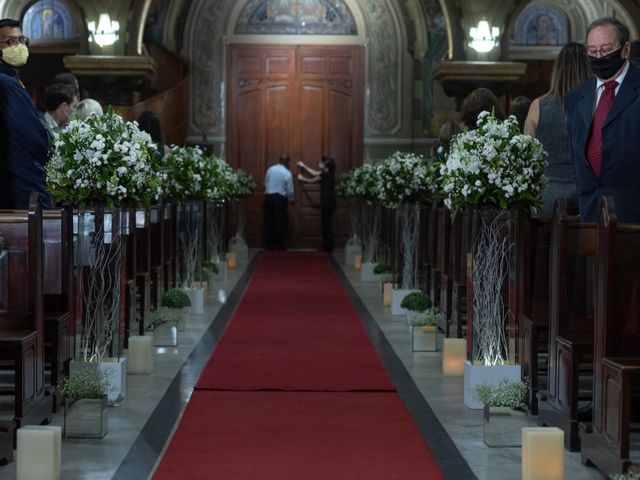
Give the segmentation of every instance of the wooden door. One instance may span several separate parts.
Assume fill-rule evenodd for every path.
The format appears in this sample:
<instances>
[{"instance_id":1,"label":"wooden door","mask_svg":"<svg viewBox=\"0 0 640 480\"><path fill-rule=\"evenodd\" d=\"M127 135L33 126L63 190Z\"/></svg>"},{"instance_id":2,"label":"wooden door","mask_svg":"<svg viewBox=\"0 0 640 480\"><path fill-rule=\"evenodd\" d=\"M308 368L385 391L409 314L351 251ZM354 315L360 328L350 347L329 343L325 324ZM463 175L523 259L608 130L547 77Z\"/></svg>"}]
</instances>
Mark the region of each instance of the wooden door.
<instances>
[{"instance_id":1,"label":"wooden door","mask_svg":"<svg viewBox=\"0 0 640 480\"><path fill-rule=\"evenodd\" d=\"M337 175L360 164L362 156L362 56L361 47L283 46L231 45L229 49L227 109L227 131L228 161L233 166L250 172L259 183L259 193L247 201L246 238L250 246L261 246L262 222L263 180L266 169L276 162L282 153L288 153L292 159L292 174L297 175L296 161L301 160L311 167L316 169L322 155L331 155L337 162ZM295 248L321 248L321 236L318 185L304 185L295 181L295 205L289 208L288 246ZM348 232L348 213L344 205L339 205L334 220L334 237L337 245L345 243ZM236 225L232 218L231 229Z\"/></svg>"}]
</instances>

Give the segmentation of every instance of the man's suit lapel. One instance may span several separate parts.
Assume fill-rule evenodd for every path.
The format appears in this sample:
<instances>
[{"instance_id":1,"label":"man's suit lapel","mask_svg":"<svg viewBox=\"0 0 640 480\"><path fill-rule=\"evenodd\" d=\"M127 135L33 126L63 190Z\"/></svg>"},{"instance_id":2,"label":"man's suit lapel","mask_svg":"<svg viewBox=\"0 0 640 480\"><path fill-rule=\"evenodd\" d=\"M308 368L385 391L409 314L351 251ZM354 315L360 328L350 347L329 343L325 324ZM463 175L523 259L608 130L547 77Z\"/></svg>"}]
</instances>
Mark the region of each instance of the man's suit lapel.
<instances>
[{"instance_id":1,"label":"man's suit lapel","mask_svg":"<svg viewBox=\"0 0 640 480\"><path fill-rule=\"evenodd\" d=\"M638 94L638 90L640 86L640 70L631 65L621 85L609 112L605 124L603 128L605 128L630 105Z\"/></svg>"},{"instance_id":2,"label":"man's suit lapel","mask_svg":"<svg viewBox=\"0 0 640 480\"><path fill-rule=\"evenodd\" d=\"M578 103L578 110L583 123L583 128L580 129L580 140L584 151L589 134L591 130L591 124L593 119L595 100L595 88L596 84L594 78L583 87L583 94Z\"/></svg>"}]
</instances>

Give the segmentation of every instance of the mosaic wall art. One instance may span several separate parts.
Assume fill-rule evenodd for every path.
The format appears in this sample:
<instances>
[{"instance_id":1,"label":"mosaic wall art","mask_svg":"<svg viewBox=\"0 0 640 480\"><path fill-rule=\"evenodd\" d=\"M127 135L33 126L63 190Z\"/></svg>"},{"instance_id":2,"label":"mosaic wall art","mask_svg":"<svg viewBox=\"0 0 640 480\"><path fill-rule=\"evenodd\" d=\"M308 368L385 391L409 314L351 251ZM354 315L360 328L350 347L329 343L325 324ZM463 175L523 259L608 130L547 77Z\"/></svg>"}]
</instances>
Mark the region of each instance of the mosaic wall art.
<instances>
[{"instance_id":1,"label":"mosaic wall art","mask_svg":"<svg viewBox=\"0 0 640 480\"><path fill-rule=\"evenodd\" d=\"M515 35L515 43L519 45L536 45L547 46L564 45L568 40L568 20L562 11L554 6L542 4L537 4L526 9L519 18L516 24Z\"/></svg>"},{"instance_id":2,"label":"mosaic wall art","mask_svg":"<svg viewBox=\"0 0 640 480\"><path fill-rule=\"evenodd\" d=\"M40 0L31 5L25 13L22 22L23 33L32 40L37 42L73 40L77 40L78 35L76 34L72 18L67 8L63 3L53 0Z\"/></svg>"},{"instance_id":3,"label":"mosaic wall art","mask_svg":"<svg viewBox=\"0 0 640 480\"><path fill-rule=\"evenodd\" d=\"M305 35L309 34L320 35L357 35L356 25L350 10L342 0L250 0L244 8L237 22L235 33L242 34L290 34Z\"/></svg>"}]
</instances>

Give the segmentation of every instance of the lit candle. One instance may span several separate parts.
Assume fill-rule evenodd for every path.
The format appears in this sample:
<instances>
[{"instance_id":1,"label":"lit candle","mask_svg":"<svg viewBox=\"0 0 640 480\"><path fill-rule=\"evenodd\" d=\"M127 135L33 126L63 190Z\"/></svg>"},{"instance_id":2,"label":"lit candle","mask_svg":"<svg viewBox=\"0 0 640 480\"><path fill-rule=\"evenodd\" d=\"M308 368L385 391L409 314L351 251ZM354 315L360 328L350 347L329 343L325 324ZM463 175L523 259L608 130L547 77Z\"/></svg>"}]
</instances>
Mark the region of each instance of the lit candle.
<instances>
[{"instance_id":1,"label":"lit candle","mask_svg":"<svg viewBox=\"0 0 640 480\"><path fill-rule=\"evenodd\" d=\"M153 338L150 336L129 336L128 351L127 373L132 374L151 374L153 369Z\"/></svg>"},{"instance_id":2,"label":"lit candle","mask_svg":"<svg viewBox=\"0 0 640 480\"><path fill-rule=\"evenodd\" d=\"M466 339L448 338L443 339L443 345L442 368L444 376L462 376L464 373L464 367L466 359L466 355L467 343Z\"/></svg>"},{"instance_id":3,"label":"lit candle","mask_svg":"<svg viewBox=\"0 0 640 480\"><path fill-rule=\"evenodd\" d=\"M59 480L61 476L61 426L40 426L30 425L24 426L17 430L16 473L17 480Z\"/></svg>"},{"instance_id":4,"label":"lit candle","mask_svg":"<svg viewBox=\"0 0 640 480\"><path fill-rule=\"evenodd\" d=\"M383 286L383 306L389 306L391 305L393 284L391 283L384 283Z\"/></svg>"},{"instance_id":5,"label":"lit candle","mask_svg":"<svg viewBox=\"0 0 640 480\"><path fill-rule=\"evenodd\" d=\"M359 271L361 269L362 261L362 255L358 254L359 255L355 255L354 263L354 267L356 271Z\"/></svg>"},{"instance_id":6,"label":"lit candle","mask_svg":"<svg viewBox=\"0 0 640 480\"><path fill-rule=\"evenodd\" d=\"M234 269L232 268L236 268L236 256L235 252L228 252L226 255L227 260L227 264L229 268Z\"/></svg>"},{"instance_id":7,"label":"lit candle","mask_svg":"<svg viewBox=\"0 0 640 480\"><path fill-rule=\"evenodd\" d=\"M522 480L562 480L564 471L564 433L561 429L553 427L526 427L522 429Z\"/></svg>"}]
</instances>

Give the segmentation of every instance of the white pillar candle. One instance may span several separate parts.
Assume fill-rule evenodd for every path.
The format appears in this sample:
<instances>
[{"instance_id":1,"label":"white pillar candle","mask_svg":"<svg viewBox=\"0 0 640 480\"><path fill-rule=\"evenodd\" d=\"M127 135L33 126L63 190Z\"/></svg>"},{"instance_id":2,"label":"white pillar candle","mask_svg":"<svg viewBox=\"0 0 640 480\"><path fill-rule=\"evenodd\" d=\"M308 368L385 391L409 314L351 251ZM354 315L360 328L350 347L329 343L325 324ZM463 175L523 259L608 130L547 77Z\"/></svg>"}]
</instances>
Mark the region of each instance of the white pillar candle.
<instances>
[{"instance_id":1,"label":"white pillar candle","mask_svg":"<svg viewBox=\"0 0 640 480\"><path fill-rule=\"evenodd\" d=\"M227 264L230 269L232 269L236 268L236 253L234 252L228 252L226 255L227 260Z\"/></svg>"},{"instance_id":2,"label":"white pillar candle","mask_svg":"<svg viewBox=\"0 0 640 480\"><path fill-rule=\"evenodd\" d=\"M526 427L522 429L522 480L562 480L564 471L564 433L561 429L553 427Z\"/></svg>"},{"instance_id":3,"label":"white pillar candle","mask_svg":"<svg viewBox=\"0 0 640 480\"><path fill-rule=\"evenodd\" d=\"M466 339L448 338L443 339L443 345L442 368L444 376L462 376L464 373L464 367L466 359L466 354L467 344Z\"/></svg>"},{"instance_id":4,"label":"white pillar candle","mask_svg":"<svg viewBox=\"0 0 640 480\"><path fill-rule=\"evenodd\" d=\"M384 283L383 286L383 306L389 306L391 305L393 284L391 283Z\"/></svg>"},{"instance_id":5,"label":"white pillar candle","mask_svg":"<svg viewBox=\"0 0 640 480\"><path fill-rule=\"evenodd\" d=\"M17 430L17 444L16 459L17 480L59 480L61 476L61 426L38 426L30 425L24 426Z\"/></svg>"},{"instance_id":6,"label":"white pillar candle","mask_svg":"<svg viewBox=\"0 0 640 480\"><path fill-rule=\"evenodd\" d=\"M129 336L128 357L128 368L127 372L130 374L150 374L153 369L153 340L151 336Z\"/></svg>"},{"instance_id":7,"label":"white pillar candle","mask_svg":"<svg viewBox=\"0 0 640 480\"><path fill-rule=\"evenodd\" d=\"M355 255L354 262L354 268L357 272L358 271L361 269L362 261L362 255L358 255Z\"/></svg>"}]
</instances>

